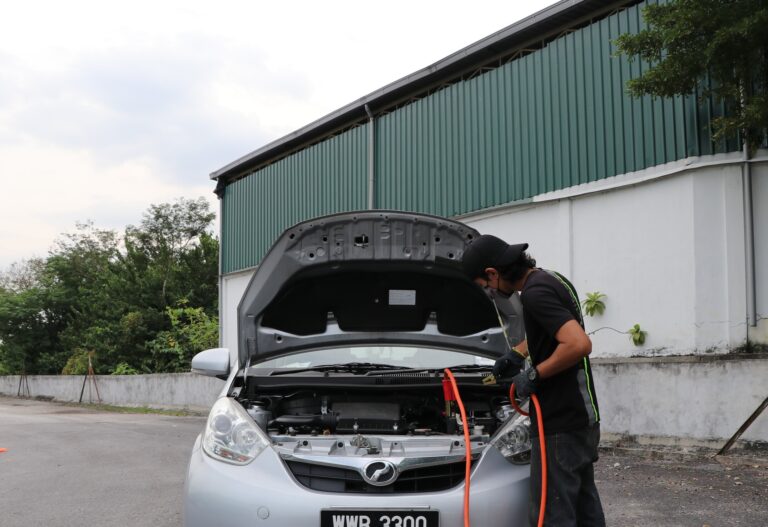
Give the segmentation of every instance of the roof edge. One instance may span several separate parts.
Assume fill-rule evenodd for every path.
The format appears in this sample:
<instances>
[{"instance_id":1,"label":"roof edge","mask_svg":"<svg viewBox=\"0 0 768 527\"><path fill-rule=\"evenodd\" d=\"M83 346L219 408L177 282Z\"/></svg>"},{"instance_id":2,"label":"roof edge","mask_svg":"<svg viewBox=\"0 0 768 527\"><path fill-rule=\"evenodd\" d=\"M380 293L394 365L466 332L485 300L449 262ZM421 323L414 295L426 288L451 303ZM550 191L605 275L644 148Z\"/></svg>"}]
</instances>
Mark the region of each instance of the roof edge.
<instances>
[{"instance_id":1,"label":"roof edge","mask_svg":"<svg viewBox=\"0 0 768 527\"><path fill-rule=\"evenodd\" d=\"M615 9L636 4L642 0L562 0L500 30L432 64L383 87L309 124L241 157L210 174L211 180L223 179L225 183L258 166L309 145L336 131L361 123L368 119L367 106L375 113L385 110L440 84L456 79L474 67L479 67L510 52L518 45L537 40L543 40L562 29L592 18L603 16Z\"/></svg>"}]
</instances>

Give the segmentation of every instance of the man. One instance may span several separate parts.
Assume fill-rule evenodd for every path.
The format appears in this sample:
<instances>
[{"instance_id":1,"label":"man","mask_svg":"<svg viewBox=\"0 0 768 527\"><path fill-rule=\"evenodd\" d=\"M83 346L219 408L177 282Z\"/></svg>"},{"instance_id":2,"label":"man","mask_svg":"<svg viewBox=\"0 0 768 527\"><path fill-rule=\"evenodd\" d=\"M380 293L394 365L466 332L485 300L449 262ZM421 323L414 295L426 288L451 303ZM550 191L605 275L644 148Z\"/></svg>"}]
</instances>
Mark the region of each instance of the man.
<instances>
[{"instance_id":1,"label":"man","mask_svg":"<svg viewBox=\"0 0 768 527\"><path fill-rule=\"evenodd\" d=\"M520 292L528 349L533 366L520 372L521 362L508 354L497 362L494 372L495 377L512 377L517 397L524 398L536 393L540 402L547 450L548 480L545 526L605 526L605 521L599 496L594 480L593 463L598 460L597 448L599 441L599 412L588 356L591 352L591 341L584 331L579 301L574 288L566 278L556 273L537 268L535 260L526 253L529 244L510 245L495 236L483 235L475 240L466 250L462 260L464 270L468 277L481 286L507 296ZM537 440L532 441L530 523L537 526L541 489L541 454ZM538 437L537 417L531 404L531 432L533 439Z\"/></svg>"}]
</instances>

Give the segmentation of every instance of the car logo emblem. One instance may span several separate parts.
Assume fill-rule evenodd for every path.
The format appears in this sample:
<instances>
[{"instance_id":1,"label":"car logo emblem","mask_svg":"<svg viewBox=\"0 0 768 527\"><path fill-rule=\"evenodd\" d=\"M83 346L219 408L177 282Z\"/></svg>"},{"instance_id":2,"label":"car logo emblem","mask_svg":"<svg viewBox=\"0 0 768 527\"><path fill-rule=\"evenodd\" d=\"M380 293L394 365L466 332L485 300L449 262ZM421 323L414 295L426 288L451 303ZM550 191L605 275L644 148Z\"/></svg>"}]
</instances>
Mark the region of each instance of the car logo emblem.
<instances>
[{"instance_id":1,"label":"car logo emblem","mask_svg":"<svg viewBox=\"0 0 768 527\"><path fill-rule=\"evenodd\" d=\"M363 479L368 483L375 486L385 486L394 482L397 477L397 470L394 464L388 461L375 461L370 463L369 463L363 468L362 473Z\"/></svg>"}]
</instances>

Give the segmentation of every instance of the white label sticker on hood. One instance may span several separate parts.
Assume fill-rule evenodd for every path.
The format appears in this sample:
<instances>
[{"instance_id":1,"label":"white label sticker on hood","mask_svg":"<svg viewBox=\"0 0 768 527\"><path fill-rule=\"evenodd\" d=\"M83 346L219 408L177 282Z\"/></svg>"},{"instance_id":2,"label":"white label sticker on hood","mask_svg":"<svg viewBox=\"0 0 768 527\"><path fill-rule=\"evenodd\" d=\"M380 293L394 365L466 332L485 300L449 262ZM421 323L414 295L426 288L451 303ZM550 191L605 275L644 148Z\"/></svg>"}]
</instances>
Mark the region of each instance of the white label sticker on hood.
<instances>
[{"instance_id":1,"label":"white label sticker on hood","mask_svg":"<svg viewBox=\"0 0 768 527\"><path fill-rule=\"evenodd\" d=\"M412 306L416 304L416 290L396 290L392 289L394 290L389 290L389 305L412 305Z\"/></svg>"}]
</instances>

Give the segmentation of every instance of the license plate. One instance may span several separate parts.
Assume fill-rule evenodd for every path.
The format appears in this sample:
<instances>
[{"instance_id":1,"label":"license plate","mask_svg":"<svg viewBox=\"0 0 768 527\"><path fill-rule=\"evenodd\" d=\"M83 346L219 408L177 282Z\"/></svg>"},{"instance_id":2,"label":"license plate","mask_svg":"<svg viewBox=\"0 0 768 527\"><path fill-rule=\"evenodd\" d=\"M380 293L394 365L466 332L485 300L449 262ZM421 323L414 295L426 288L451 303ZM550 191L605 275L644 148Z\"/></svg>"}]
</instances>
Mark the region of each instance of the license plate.
<instances>
[{"instance_id":1,"label":"license plate","mask_svg":"<svg viewBox=\"0 0 768 527\"><path fill-rule=\"evenodd\" d=\"M322 510L320 526L325 527L439 527L439 511L389 510L341 510Z\"/></svg>"}]
</instances>

